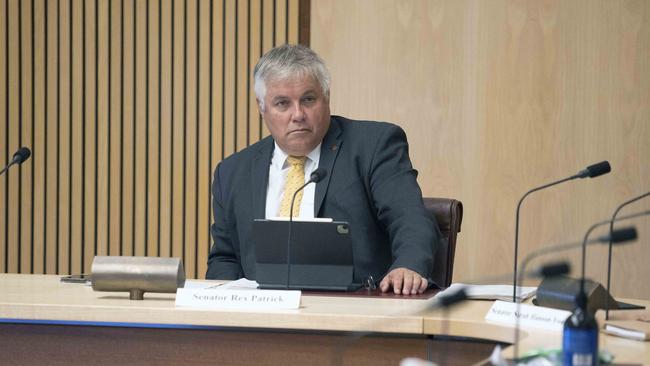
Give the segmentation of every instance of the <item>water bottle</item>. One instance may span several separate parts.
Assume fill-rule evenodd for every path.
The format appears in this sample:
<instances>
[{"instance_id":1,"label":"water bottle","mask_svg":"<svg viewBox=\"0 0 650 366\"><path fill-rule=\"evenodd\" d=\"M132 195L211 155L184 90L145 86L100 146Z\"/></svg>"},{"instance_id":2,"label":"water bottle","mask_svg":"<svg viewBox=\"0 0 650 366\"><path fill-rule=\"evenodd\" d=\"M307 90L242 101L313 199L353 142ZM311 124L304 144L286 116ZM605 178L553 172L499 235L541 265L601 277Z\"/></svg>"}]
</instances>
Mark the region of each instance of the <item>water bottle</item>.
<instances>
[{"instance_id":1,"label":"water bottle","mask_svg":"<svg viewBox=\"0 0 650 366\"><path fill-rule=\"evenodd\" d=\"M599 329L595 318L587 310L587 299L584 291L580 291L576 299L576 307L570 317L565 321L563 331L563 338L562 357L564 366L593 366L599 364L598 355L598 339Z\"/></svg>"}]
</instances>

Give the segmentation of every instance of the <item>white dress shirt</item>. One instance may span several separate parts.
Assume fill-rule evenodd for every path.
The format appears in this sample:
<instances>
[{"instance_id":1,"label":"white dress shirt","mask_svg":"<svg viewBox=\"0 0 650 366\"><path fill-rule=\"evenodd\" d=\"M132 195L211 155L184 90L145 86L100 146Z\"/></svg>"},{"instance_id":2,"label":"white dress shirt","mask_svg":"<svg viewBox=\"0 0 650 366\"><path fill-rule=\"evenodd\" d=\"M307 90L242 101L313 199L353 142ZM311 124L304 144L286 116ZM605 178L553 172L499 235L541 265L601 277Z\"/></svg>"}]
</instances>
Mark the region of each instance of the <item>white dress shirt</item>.
<instances>
[{"instance_id":1,"label":"white dress shirt","mask_svg":"<svg viewBox=\"0 0 650 366\"><path fill-rule=\"evenodd\" d=\"M289 170L289 166L286 161L288 155L275 143L271 164L269 166L269 178L266 197L266 204L265 215L266 219L278 216L280 207L283 197L285 180ZM300 213L298 217L305 218L314 218L314 206L315 184L310 184L304 188L302 200L300 206ZM316 148L309 153L305 162L305 175L304 182L308 181L312 172L318 167L320 155L321 143Z\"/></svg>"}]
</instances>

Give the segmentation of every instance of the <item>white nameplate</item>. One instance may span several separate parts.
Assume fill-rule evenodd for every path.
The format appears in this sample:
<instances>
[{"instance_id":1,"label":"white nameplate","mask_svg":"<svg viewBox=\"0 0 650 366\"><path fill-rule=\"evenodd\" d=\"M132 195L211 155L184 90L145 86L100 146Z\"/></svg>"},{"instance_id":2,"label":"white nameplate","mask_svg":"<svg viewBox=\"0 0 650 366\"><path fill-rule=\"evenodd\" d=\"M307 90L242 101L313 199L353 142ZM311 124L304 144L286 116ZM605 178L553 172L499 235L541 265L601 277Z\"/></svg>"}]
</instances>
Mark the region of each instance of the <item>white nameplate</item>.
<instances>
[{"instance_id":1,"label":"white nameplate","mask_svg":"<svg viewBox=\"0 0 650 366\"><path fill-rule=\"evenodd\" d=\"M298 309L300 305L301 291L259 290L250 290L246 289L242 290L212 288L214 289L188 288L179 288L177 291L175 305L177 306L208 309L237 309L258 310L281 309Z\"/></svg>"},{"instance_id":2,"label":"white nameplate","mask_svg":"<svg viewBox=\"0 0 650 366\"><path fill-rule=\"evenodd\" d=\"M518 313L516 303L500 301L495 301L490 309L485 316L485 320L500 323L504 323L512 326L516 326L517 317L519 320L519 324L522 328L526 328L530 327L556 331L562 331L565 320L572 314L568 311L548 308L539 306L534 306L525 304L521 304Z\"/></svg>"}]
</instances>

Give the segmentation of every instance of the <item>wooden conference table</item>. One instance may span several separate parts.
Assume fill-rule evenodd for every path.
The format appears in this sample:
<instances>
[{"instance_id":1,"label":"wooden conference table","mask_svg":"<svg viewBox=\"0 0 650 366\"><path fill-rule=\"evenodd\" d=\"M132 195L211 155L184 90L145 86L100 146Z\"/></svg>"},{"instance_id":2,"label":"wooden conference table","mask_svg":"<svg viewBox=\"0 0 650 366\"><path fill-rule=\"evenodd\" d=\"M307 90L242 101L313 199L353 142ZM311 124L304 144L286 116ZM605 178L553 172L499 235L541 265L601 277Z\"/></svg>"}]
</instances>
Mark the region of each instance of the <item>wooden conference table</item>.
<instances>
[{"instance_id":1,"label":"wooden conference table","mask_svg":"<svg viewBox=\"0 0 650 366\"><path fill-rule=\"evenodd\" d=\"M507 345L513 342L514 331L510 326L487 323L483 318L493 302L467 301L447 311L429 309L433 298L408 298L392 296L349 296L303 295L300 310L265 311L203 310L174 307L174 294L146 294L143 301L130 301L127 293L94 292L89 286L59 282L59 276L0 274L0 365L40 364L45 365L122 365L126 364L149 365L173 364L266 365L292 364L327 365L398 365L401 358L413 356L448 365L463 365L483 363L497 344ZM650 348L647 343L607 336L601 333L601 344L616 356L617 364L637 364L650 363ZM523 329L522 350L542 346L559 346L561 334Z\"/></svg>"}]
</instances>

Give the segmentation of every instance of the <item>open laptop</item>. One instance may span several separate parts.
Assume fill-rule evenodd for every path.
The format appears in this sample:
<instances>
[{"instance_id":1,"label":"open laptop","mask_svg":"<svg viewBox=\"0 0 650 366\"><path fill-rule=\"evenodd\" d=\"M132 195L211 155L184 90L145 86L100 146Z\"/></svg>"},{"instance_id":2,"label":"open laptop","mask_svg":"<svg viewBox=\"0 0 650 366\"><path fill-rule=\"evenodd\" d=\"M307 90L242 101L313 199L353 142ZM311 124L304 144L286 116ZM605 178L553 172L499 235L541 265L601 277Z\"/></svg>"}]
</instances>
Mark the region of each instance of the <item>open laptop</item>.
<instances>
[{"instance_id":1,"label":"open laptop","mask_svg":"<svg viewBox=\"0 0 650 366\"><path fill-rule=\"evenodd\" d=\"M294 221L292 231L291 256L291 274L288 288L295 290L340 291L353 291L360 288L362 284L354 283L354 272L352 246L349 223L337 221L329 222ZM287 289L287 242L289 226L289 221L253 220L252 229L252 241L255 247L256 259L256 279L261 289Z\"/></svg>"}]
</instances>

